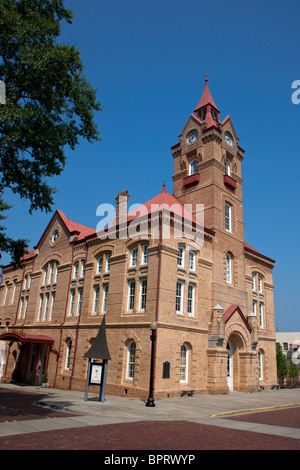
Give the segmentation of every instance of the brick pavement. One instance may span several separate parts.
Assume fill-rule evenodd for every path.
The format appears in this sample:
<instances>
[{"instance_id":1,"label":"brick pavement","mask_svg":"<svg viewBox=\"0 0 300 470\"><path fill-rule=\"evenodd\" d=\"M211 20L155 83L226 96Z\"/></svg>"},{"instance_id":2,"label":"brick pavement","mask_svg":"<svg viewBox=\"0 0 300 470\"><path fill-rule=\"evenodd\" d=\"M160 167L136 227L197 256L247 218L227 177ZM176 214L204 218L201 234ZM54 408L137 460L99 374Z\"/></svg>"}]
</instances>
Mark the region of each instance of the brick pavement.
<instances>
[{"instance_id":1,"label":"brick pavement","mask_svg":"<svg viewBox=\"0 0 300 470\"><path fill-rule=\"evenodd\" d=\"M0 437L0 450L110 450L114 451L123 450L161 450L174 451L193 450L197 451L202 450L300 450L300 441L296 439L252 432L229 429L183 421L173 422L167 422L143 421L145 422L125 423L68 429L34 433L15 436Z\"/></svg>"}]
</instances>

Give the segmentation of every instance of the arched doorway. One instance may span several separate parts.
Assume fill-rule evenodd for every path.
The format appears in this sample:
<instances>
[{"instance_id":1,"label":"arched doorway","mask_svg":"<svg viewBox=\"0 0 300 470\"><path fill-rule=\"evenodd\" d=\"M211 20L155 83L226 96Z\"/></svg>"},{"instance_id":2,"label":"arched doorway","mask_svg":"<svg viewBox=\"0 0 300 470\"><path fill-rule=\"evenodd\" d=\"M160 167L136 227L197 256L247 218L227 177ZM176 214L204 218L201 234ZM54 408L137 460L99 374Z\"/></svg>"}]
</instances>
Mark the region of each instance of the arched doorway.
<instances>
[{"instance_id":1,"label":"arched doorway","mask_svg":"<svg viewBox=\"0 0 300 470\"><path fill-rule=\"evenodd\" d=\"M226 347L228 351L227 364L227 384L230 391L234 391L240 390L241 361L240 356L240 352L245 349L243 340L239 333L235 332L236 333L231 334L227 341Z\"/></svg>"}]
</instances>

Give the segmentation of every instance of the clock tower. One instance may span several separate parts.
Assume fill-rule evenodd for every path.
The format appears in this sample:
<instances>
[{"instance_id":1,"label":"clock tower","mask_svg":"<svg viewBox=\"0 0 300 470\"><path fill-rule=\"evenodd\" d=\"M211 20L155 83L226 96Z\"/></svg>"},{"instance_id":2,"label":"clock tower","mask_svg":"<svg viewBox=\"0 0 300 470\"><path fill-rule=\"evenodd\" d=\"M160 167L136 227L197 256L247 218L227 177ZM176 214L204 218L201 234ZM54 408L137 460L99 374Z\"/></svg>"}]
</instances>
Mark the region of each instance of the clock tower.
<instances>
[{"instance_id":1,"label":"clock tower","mask_svg":"<svg viewBox=\"0 0 300 470\"><path fill-rule=\"evenodd\" d=\"M213 273L212 304L221 304L224 309L229 307L233 302L239 305L247 312L248 307L245 289L244 236L241 164L244 157L244 150L238 145L239 141L230 117L220 120L220 112L213 99L208 84L208 79L206 74L204 90L198 105L191 114L182 132L179 136L179 142L171 148L174 161L173 188L173 195L184 204L192 204L194 216L196 211L196 204L204 204L204 227L214 233L212 256ZM229 274L228 270L229 256L231 269ZM228 288L232 294L228 297Z\"/></svg>"}]
</instances>

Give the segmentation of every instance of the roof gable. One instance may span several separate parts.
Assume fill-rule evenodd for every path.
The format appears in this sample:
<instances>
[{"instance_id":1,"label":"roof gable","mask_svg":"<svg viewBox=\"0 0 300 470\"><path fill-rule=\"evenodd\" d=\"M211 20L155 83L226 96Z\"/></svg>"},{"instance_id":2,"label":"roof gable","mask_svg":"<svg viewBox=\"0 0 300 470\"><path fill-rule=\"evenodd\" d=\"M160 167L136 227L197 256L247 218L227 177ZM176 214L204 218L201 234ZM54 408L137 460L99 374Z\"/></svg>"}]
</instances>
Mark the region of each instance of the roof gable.
<instances>
[{"instance_id":1,"label":"roof gable","mask_svg":"<svg viewBox=\"0 0 300 470\"><path fill-rule=\"evenodd\" d=\"M228 321L233 315L236 311L240 317L250 333L251 333L252 330L240 308L238 305L233 305L223 314L224 322L227 323Z\"/></svg>"}]
</instances>

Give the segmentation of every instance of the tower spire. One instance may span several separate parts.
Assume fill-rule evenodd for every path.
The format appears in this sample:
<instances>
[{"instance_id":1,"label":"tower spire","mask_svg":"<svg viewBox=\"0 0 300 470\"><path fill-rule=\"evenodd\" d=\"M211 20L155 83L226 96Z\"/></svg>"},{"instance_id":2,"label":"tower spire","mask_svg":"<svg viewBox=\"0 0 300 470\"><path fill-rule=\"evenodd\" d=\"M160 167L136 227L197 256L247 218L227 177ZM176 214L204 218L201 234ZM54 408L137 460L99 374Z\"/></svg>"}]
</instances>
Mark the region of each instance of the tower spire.
<instances>
[{"instance_id":1,"label":"tower spire","mask_svg":"<svg viewBox=\"0 0 300 470\"><path fill-rule=\"evenodd\" d=\"M207 123L207 126L216 125L219 121L219 116L220 112L217 107L212 97L211 93L209 89L208 84L207 65L205 71L205 84L203 93L199 102L197 106L194 111L199 119Z\"/></svg>"}]
</instances>

